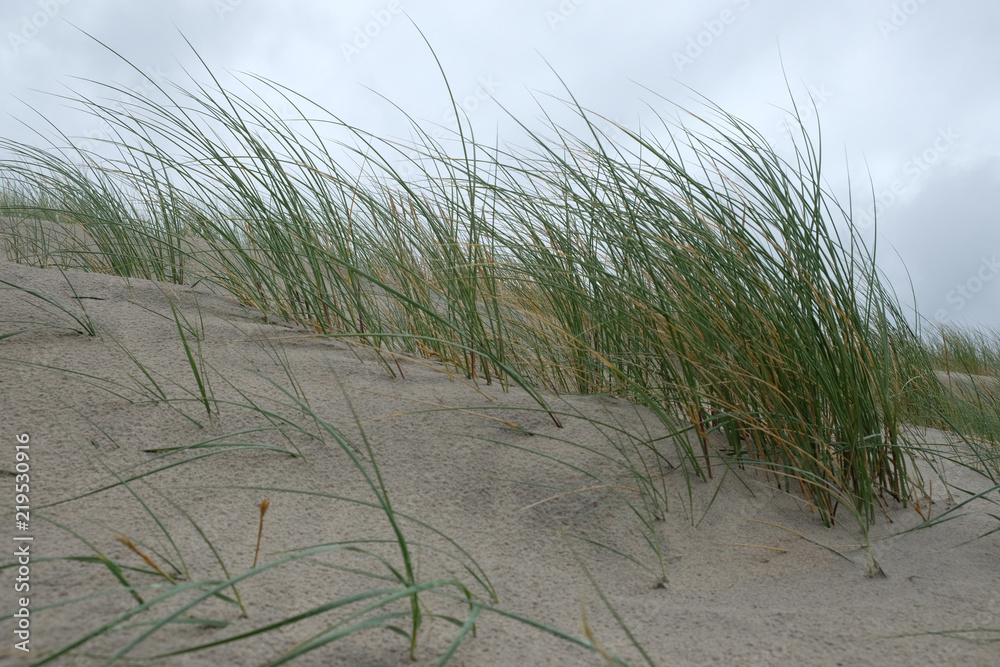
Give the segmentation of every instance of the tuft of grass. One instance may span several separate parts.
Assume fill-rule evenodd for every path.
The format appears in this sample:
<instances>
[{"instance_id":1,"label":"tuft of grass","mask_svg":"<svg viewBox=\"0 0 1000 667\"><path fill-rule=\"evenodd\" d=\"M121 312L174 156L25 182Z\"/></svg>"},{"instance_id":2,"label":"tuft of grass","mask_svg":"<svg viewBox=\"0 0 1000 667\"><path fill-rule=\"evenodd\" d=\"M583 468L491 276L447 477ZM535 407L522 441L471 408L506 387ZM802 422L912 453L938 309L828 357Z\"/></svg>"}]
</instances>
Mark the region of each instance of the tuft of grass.
<instances>
[{"instance_id":1,"label":"tuft of grass","mask_svg":"<svg viewBox=\"0 0 1000 667\"><path fill-rule=\"evenodd\" d=\"M213 406L215 402L202 354L201 343L204 332L203 322L200 332L191 325L177 308L171 299L170 306L188 363L198 387L199 395L208 417L211 422L213 415ZM195 345L194 351L189 341L188 334L194 339Z\"/></svg>"}]
</instances>

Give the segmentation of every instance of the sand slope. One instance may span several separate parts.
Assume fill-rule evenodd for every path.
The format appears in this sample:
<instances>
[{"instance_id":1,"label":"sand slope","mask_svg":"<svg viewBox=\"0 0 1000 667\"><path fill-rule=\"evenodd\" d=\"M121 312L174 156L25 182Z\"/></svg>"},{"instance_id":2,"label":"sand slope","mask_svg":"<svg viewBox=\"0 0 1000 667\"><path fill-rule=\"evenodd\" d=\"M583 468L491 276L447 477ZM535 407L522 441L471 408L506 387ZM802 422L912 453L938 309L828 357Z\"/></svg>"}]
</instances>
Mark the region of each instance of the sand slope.
<instances>
[{"instance_id":1,"label":"sand slope","mask_svg":"<svg viewBox=\"0 0 1000 667\"><path fill-rule=\"evenodd\" d=\"M371 351L263 320L228 298L205 290L67 271L98 332L93 338L43 324L75 326L58 310L40 311L22 291L0 290L0 333L34 329L0 341L1 470L13 469L13 438L24 431L31 436L32 568L32 657L40 657L137 606L105 566L44 558L102 553L123 565L144 567L114 536L124 533L147 551L181 561L151 513L164 524L194 579L220 578L219 564L184 512L198 524L233 574L247 572L253 559L260 500L269 497L261 557L266 564L295 549L347 539L392 539L386 516L368 507L302 491L373 501L373 494L337 440L256 430L269 425L260 412L228 404L208 421L171 312L169 297L198 334L214 397L281 413L315 433L318 429L273 382L293 392L289 373L316 413L362 448L368 437L396 509L431 525L463 547L490 579L504 608L582 637L582 607L597 639L609 650L638 665L643 661L606 609L577 561L583 562L650 658L660 665L979 665L1000 664L1000 648L926 632L1000 627L1000 551L997 534L952 549L997 524L975 515L877 543L874 552L887 577L869 579L859 530L845 511L829 530L797 500L749 472L729 476L718 490L721 462L711 483L694 482L691 500L680 471L665 475L671 509L655 527L670 582L657 588L658 558L622 498L638 501L620 452L635 452L625 432L644 442L665 434L650 412L609 397L546 397L564 425L559 429L525 392L453 376L435 364L403 355L378 359ZM375 560L339 551L269 569L244 581L239 590L250 616L214 599L194 614L231 622L225 629L179 624L163 629L135 650L135 656L151 655L244 632L382 583L334 566L387 573ZM601 657L526 625L484 611L451 665L577 665L601 663ZM275 633L154 664L249 665L271 660L344 615L332 612ZM381 628L361 633L308 654L294 664L318 665L378 662L409 665L406 639ZM411 522L404 522L421 581L455 575L477 596L487 597L472 575L435 548L458 553L454 545ZM218 448L157 455L143 450L187 446L243 431L223 440L266 443L306 458L266 449L233 449L167 469L133 483L54 505L127 477ZM0 279L48 294L72 310L72 296L60 272L0 262ZM423 626L417 664L435 664L456 628L434 618ZM100 664L89 655L113 652L146 628L134 625L108 634L58 665ZM921 522L916 512L893 507L873 531L876 539ZM128 356L138 359L170 397L193 400L152 403L136 389L153 386ZM5 620L0 664L22 664ZM463 607L442 598L426 597L430 610L462 616ZM943 483L934 483L935 515L948 507ZM564 536L567 528L635 559ZM948 481L965 488L984 487L957 469ZM398 566L398 551L389 543L369 546ZM9 569L2 595L4 610L14 605ZM150 574L129 573L136 586L163 582ZM3 504L4 525L13 533L13 506ZM544 499L604 483L623 488L601 488ZM656 446L673 457L673 444L663 440Z\"/></svg>"}]
</instances>

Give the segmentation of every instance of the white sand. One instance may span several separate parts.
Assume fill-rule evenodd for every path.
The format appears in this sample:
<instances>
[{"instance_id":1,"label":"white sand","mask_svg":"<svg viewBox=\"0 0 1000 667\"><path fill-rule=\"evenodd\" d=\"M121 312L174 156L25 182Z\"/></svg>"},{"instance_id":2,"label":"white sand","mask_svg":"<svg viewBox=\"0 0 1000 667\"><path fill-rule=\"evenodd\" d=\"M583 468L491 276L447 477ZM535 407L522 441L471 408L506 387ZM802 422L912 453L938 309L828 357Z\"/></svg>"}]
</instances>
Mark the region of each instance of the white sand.
<instances>
[{"instance_id":1,"label":"white sand","mask_svg":"<svg viewBox=\"0 0 1000 667\"><path fill-rule=\"evenodd\" d=\"M997 534L952 548L997 525L976 514L875 544L875 554L887 577L869 578L859 529L842 507L835 528L827 528L798 501L749 472L728 476L709 509L723 465L715 460L716 480L693 483L693 511L680 472L666 476L671 511L656 526L670 583L656 588L657 576L617 554L559 535L562 527L607 544L656 572L657 556L644 540L640 523L609 489L573 494L523 509L561 492L596 485L593 477L502 442L563 459L627 488L635 482L602 456L621 457L612 445L613 432L565 415L559 430L521 389L470 383L429 362L397 356L406 380L394 377L367 350L305 335L300 329L265 324L231 300L207 291L70 271L68 275L98 329L95 339L48 327L0 340L1 469L12 470L15 435L30 433L32 522L31 659L36 659L137 605L127 593L113 591L120 585L105 566L46 558L96 555L84 542L41 518L56 520L120 564L143 568L141 560L114 539L120 533L178 564L173 548L133 494L120 487L42 509L110 483L109 469L132 475L207 449L157 459L146 448L192 445L221 435L267 425L259 413L224 405L214 424L201 429L171 406L140 400L132 379L149 384L123 350L135 355L174 398L197 390L166 298L168 292L192 326L205 326L202 348L216 398L241 401L239 391L315 430L262 375L288 388L290 382L274 358L280 353L316 412L362 447L358 421L371 443L394 506L444 532L475 558L495 586L502 607L582 637L582 603L599 642L636 665L643 660L615 623L572 554L574 549L640 644L659 665L1000 665L1000 646L933 634L940 631L1000 627L1000 552ZM235 450L171 468L130 485L168 528L194 579L220 578L219 564L178 507L198 523L234 574L246 572L253 560L260 500L270 498L260 559L265 564L296 548L351 538L392 538L384 514L343 501L274 490L308 490L372 501L372 494L332 436L323 443L300 436L291 438L306 460L272 451ZM284 565L247 579L239 589L250 616L241 619L237 607L212 600L192 613L231 622L225 629L175 624L136 648L135 657L160 653L250 630L382 583L333 569L330 564L377 569L372 560L341 552ZM484 611L476 629L453 656L453 665L577 665L601 663L601 657L536 629ZM336 611L253 639L155 663L175 665L251 665L274 659L344 614ZM381 628L358 634L306 655L294 664L328 665L370 661L409 665L406 639ZM608 397L548 397L555 410L579 412L646 438L663 432L649 412ZM405 521L422 581L455 574L479 597L486 594L472 576L418 541L455 552L454 546ZM70 324L65 314L40 312L22 292L1 290L0 334L32 326L10 321ZM73 307L61 273L0 262L0 278L48 294ZM90 666L143 630L145 625L112 632L56 664ZM421 631L417 664L434 664L454 634L454 626L434 618ZM920 523L917 512L896 507L878 521L872 535L878 538ZM0 664L21 664L9 619L1 624ZM7 540L13 531L12 477L2 475ZM13 575L5 569L1 597L5 613L13 608ZM431 611L461 615L463 607L426 595ZM249 433L234 439L292 446L274 433ZM948 508L943 483L934 483L934 516ZM173 405L205 423L204 409L194 400ZM955 470L949 481L965 488L982 483ZM371 547L399 566L398 551L385 545ZM107 386L136 402L115 396L86 375L121 384ZM129 573L136 585L158 583L157 576ZM660 442L659 448L673 457L673 444Z\"/></svg>"}]
</instances>

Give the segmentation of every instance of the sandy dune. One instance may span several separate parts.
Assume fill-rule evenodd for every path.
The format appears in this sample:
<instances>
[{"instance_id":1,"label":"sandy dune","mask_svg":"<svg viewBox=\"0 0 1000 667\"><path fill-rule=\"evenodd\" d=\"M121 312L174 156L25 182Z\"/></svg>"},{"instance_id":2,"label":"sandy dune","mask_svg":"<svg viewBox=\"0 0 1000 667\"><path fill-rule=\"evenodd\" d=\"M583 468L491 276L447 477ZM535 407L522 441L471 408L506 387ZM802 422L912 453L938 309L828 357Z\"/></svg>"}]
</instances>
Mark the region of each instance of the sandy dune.
<instances>
[{"instance_id":1,"label":"sandy dune","mask_svg":"<svg viewBox=\"0 0 1000 667\"><path fill-rule=\"evenodd\" d=\"M609 397L545 396L563 429L522 390L455 377L433 363L403 355L382 355L281 324L268 324L229 298L200 289L70 271L65 272L96 328L95 338L47 325L77 327L67 315L18 290L0 289L0 334L30 329L0 341L0 407L5 471L12 471L15 436L27 432L31 439L31 661L138 606L106 566L59 557L104 555L123 566L149 569L114 536L126 535L169 572L166 559L200 581L223 577L218 561L191 522L195 522L234 576L250 571L262 499L268 498L259 569L297 549L344 540L393 538L384 513L333 496L372 502L375 496L331 433L323 441L287 430L287 437L269 429L261 410L274 411L315 434L322 429L293 403L293 381L314 412L364 451L364 435L370 443L395 509L439 530L455 545L411 521L403 521L420 582L455 576L482 600L488 593L462 565L492 581L501 607L583 638L583 614L600 645L633 664L645 662L601 601L581 562L648 655L659 665L1000 665L1000 647L933 633L1000 626L1000 552L997 534L952 548L996 526L997 521L974 514L904 536L879 540L922 521L914 510L892 506L873 529L874 553L886 576L870 579L859 528L844 510L829 529L792 494L783 493L752 471L732 471L718 487L725 465L716 459L710 483L694 481L690 498L681 471L664 471L670 511L654 527L669 582L658 587L660 566L642 524L624 503L640 501L621 457L665 433L650 412ZM190 614L230 622L226 628L180 623L162 629L128 655L136 657L158 654L251 630L353 593L391 584L335 567L388 574L378 562L354 552L332 551L263 570L238 586L249 616L222 600L209 600ZM486 611L451 660L454 665L582 665L602 663L602 656L519 622ZM457 629L440 618L428 618L421 630L416 663L409 663L407 639L382 628L361 632L307 654L294 664L435 664ZM272 660L346 615L337 610L255 638L153 663L176 665L250 665ZM88 666L125 645L190 594L131 620L55 663ZM170 299L198 335L211 394L227 404L208 420L170 308ZM48 295L79 314L61 272L0 262L0 279ZM191 446L224 436L219 442L254 442L273 446L152 453L150 449ZM153 574L125 572L149 599L173 586ZM467 608L448 598L427 595L428 610L464 619ZM6 619L0 664L28 664L13 646L11 619ZM963 495L934 481L932 517ZM200 454L212 454L91 495L81 495ZM5 473L4 525L13 530L12 477ZM982 483L954 469L947 481L964 489L982 488ZM399 568L399 549L384 543L366 545ZM157 389L130 357L137 359L173 402L147 400ZM11 570L4 572L3 608L14 608ZM674 445L663 439L656 446L673 457Z\"/></svg>"}]
</instances>

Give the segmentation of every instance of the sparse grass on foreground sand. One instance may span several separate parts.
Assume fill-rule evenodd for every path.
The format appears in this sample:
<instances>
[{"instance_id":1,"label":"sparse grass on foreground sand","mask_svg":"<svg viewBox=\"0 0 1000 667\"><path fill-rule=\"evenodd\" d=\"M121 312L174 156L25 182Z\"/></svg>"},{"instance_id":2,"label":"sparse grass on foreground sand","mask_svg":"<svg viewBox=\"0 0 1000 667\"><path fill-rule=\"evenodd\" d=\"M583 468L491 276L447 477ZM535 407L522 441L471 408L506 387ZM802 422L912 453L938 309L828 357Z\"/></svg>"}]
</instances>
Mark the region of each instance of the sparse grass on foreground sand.
<instances>
[{"instance_id":1,"label":"sparse grass on foreground sand","mask_svg":"<svg viewBox=\"0 0 1000 667\"><path fill-rule=\"evenodd\" d=\"M901 535L979 509L996 518L1000 412L992 377L999 372L997 339L953 330L926 335L911 328L842 205L821 187L821 151L804 126L790 165L752 128L714 106L677 127L660 118L669 143L619 127L616 141L598 130L594 115L573 102L584 137L557 126L525 131L534 144L514 151L478 143L463 123L451 154L414 122L415 146L385 141L346 124L275 83L254 79L256 90L282 96L299 117L284 119L257 94L226 91L214 82L160 90L156 99L109 87L125 105L74 100L114 132L99 156L65 145L42 149L2 140L2 246L10 263L1 275L4 439L29 432L36 589L51 592L30 611L37 664L87 664L159 656L164 664L402 662L529 663L543 644L520 645L519 632L546 637L551 660L689 664L714 656L713 635L664 648L671 628L647 628L660 606L633 607L655 591L684 600L683 571L671 540L701 539L681 526L738 519L779 522L810 563L834 563L881 578L888 546ZM504 572L554 549L588 582L590 605L546 579L504 579ZM963 655L959 636L995 640L999 621L902 628ZM731 575L746 588L766 579L758 554L790 550L719 536L755 556ZM355 173L335 161L323 140L331 131L348 134L362 165ZM814 530L832 526L861 544L861 567ZM508 516L538 518L533 544L517 543ZM507 638L493 657L475 653L499 627ZM478 553L459 534L474 542L505 536L498 552ZM825 647L807 639L800 650L828 655L867 648ZM833 593L808 592L821 622ZM759 603L783 605L781 577ZM744 656L782 656L749 641ZM45 633L47 625L74 628L72 637ZM976 576L995 581L996 557ZM868 601L863 577L849 596ZM609 573L627 569L628 585Z\"/></svg>"}]
</instances>

